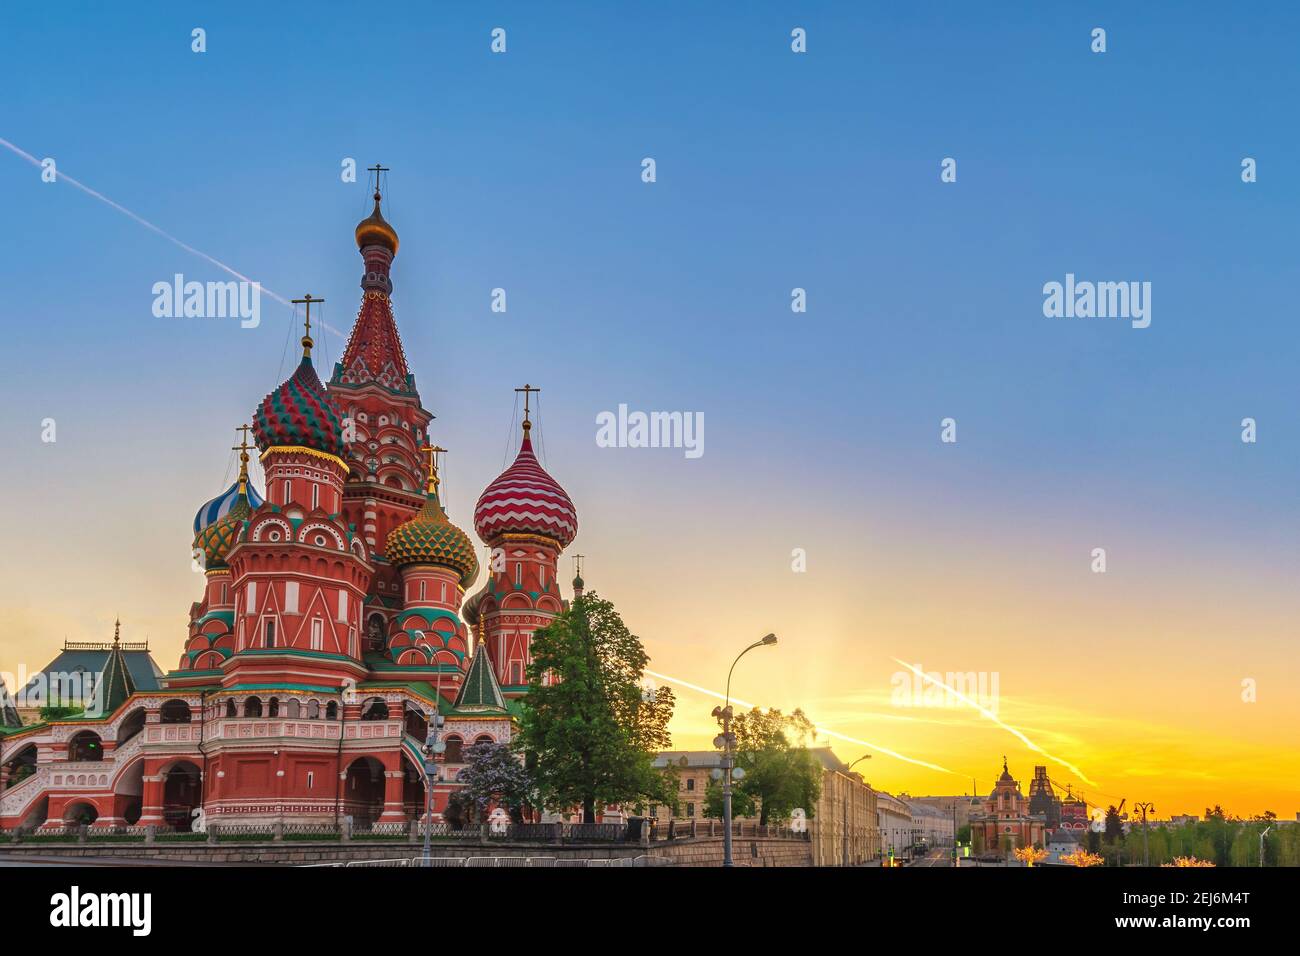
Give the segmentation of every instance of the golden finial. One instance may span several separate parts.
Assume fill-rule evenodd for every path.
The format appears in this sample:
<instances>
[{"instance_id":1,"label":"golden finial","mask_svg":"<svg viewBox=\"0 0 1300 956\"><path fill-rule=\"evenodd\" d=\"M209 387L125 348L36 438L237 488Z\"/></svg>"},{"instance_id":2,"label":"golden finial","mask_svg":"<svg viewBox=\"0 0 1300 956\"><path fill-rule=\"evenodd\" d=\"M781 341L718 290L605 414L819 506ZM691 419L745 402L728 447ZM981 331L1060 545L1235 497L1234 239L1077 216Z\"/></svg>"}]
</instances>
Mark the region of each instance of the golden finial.
<instances>
[{"instance_id":1,"label":"golden finial","mask_svg":"<svg viewBox=\"0 0 1300 956\"><path fill-rule=\"evenodd\" d=\"M311 326L310 319L310 304L320 304L325 301L320 298L314 298L310 293L306 293L305 298L290 300L295 304L305 304L306 308L305 323L305 333L301 341L304 358L310 358L312 348L314 343L310 335Z\"/></svg>"},{"instance_id":2,"label":"golden finial","mask_svg":"<svg viewBox=\"0 0 1300 956\"><path fill-rule=\"evenodd\" d=\"M524 393L525 397L525 411L522 426L526 435L531 428L530 415L530 397L531 393L539 393L541 388L536 388L527 383L524 387L515 389L515 391Z\"/></svg>"},{"instance_id":3,"label":"golden finial","mask_svg":"<svg viewBox=\"0 0 1300 956\"><path fill-rule=\"evenodd\" d=\"M233 446L232 450L240 450L239 494L245 494L247 489L249 456L247 450L251 447L248 441L248 434L251 427L247 423L237 427L237 432L242 432L241 442L240 446Z\"/></svg>"},{"instance_id":4,"label":"golden finial","mask_svg":"<svg viewBox=\"0 0 1300 956\"><path fill-rule=\"evenodd\" d=\"M421 451L428 454L429 460L428 471L427 494L432 495L436 494L440 480L438 475L436 454L448 451L439 445L427 445L422 447Z\"/></svg>"}]
</instances>

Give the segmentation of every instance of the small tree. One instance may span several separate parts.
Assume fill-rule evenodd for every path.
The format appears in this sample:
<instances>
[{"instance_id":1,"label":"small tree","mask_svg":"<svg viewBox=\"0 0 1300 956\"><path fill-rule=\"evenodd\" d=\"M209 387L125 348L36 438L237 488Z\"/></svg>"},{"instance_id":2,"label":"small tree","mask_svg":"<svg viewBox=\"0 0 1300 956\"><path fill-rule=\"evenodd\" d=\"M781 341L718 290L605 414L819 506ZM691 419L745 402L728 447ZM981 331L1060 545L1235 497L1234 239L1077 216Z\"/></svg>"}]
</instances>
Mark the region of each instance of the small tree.
<instances>
[{"instance_id":1,"label":"small tree","mask_svg":"<svg viewBox=\"0 0 1300 956\"><path fill-rule=\"evenodd\" d=\"M532 797L534 786L531 778L513 747L509 744L485 741L466 748L462 754L467 765L461 771L458 779L464 786L461 792L472 809L472 818L475 822L485 820L492 805L505 807L514 823L523 823L523 809Z\"/></svg>"},{"instance_id":2,"label":"small tree","mask_svg":"<svg viewBox=\"0 0 1300 956\"><path fill-rule=\"evenodd\" d=\"M756 708L732 719L732 729L736 736L737 765L746 772L738 785L733 782L733 791L738 789L759 803L760 824L786 821L794 809L801 807L812 817L821 792L822 768L805 745L814 735L813 723L798 708L787 716L774 708L765 712ZM733 792L733 815L736 815Z\"/></svg>"},{"instance_id":3,"label":"small tree","mask_svg":"<svg viewBox=\"0 0 1300 956\"><path fill-rule=\"evenodd\" d=\"M709 780L705 793L704 814L706 818L722 820L724 816L724 808L723 789L721 781ZM753 797L739 788L733 780L732 809L733 819L752 817L757 814L757 807Z\"/></svg>"},{"instance_id":4,"label":"small tree","mask_svg":"<svg viewBox=\"0 0 1300 956\"><path fill-rule=\"evenodd\" d=\"M1122 835L1122 823L1117 809L1113 804L1107 808L1105 816L1104 831L1104 839L1106 843L1112 845L1116 843Z\"/></svg>"}]
</instances>

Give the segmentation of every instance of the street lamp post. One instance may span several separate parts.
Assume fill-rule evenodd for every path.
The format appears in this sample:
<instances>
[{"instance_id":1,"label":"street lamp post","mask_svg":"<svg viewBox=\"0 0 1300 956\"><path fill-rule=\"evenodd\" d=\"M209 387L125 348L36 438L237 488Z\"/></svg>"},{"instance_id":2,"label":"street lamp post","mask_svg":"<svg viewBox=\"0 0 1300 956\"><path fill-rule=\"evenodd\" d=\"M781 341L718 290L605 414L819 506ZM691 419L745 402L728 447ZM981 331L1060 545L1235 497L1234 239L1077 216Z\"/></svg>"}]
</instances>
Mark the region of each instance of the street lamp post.
<instances>
[{"instance_id":1,"label":"street lamp post","mask_svg":"<svg viewBox=\"0 0 1300 956\"><path fill-rule=\"evenodd\" d=\"M850 816L849 805L852 798L852 779L850 773L856 764L871 758L871 754L865 754L849 764L845 771L845 775L848 785L844 803L844 833L843 842L844 846L843 857L843 862L846 866L850 865Z\"/></svg>"},{"instance_id":2,"label":"street lamp post","mask_svg":"<svg viewBox=\"0 0 1300 956\"><path fill-rule=\"evenodd\" d=\"M748 646L737 656L728 672L724 708L715 708L711 715L722 722L723 732L715 741L715 747L720 745L723 750L722 767L724 834L724 867L734 866L732 855L732 778L734 763L735 738L731 731L732 711L730 703L730 681L736 665L744 655L755 648L774 645L778 642L775 634L769 633L760 640Z\"/></svg>"},{"instance_id":3,"label":"street lamp post","mask_svg":"<svg viewBox=\"0 0 1300 956\"><path fill-rule=\"evenodd\" d=\"M1144 851L1144 867L1149 867L1148 837L1147 816L1148 812L1154 814L1155 810L1154 804L1150 802L1139 802L1134 805L1135 809L1141 812L1142 816L1143 837Z\"/></svg>"},{"instance_id":4,"label":"street lamp post","mask_svg":"<svg viewBox=\"0 0 1300 956\"><path fill-rule=\"evenodd\" d=\"M431 851L432 805L433 787L439 776L437 760L446 750L446 745L440 738L440 731L444 723L444 718L441 713L441 670L438 676L438 681L433 713L427 724L426 739L421 749L424 757L422 768L424 776L426 794L424 822L423 867L427 868L431 867Z\"/></svg>"}]
</instances>

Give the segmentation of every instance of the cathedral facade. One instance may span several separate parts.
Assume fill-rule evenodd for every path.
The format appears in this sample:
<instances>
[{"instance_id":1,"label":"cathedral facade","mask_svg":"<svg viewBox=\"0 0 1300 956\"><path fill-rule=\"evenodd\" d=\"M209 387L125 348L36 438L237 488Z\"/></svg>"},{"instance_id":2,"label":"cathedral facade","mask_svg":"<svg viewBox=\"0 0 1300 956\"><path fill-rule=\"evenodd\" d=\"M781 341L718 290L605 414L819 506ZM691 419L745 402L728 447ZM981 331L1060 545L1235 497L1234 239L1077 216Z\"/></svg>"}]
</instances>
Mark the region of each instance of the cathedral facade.
<instances>
[{"instance_id":1,"label":"cathedral facade","mask_svg":"<svg viewBox=\"0 0 1300 956\"><path fill-rule=\"evenodd\" d=\"M527 401L517 458L482 492L473 514L473 530L492 551L484 582L466 599L481 572L474 543L448 517L439 499L438 452L393 316L391 267L399 246L396 230L383 218L378 187L373 211L354 234L364 263L361 306L343 356L326 386L313 366L309 316L300 364L254 410L251 429L265 477L265 489L252 487L248 438L240 444L240 476L226 492L200 507L194 523L195 557L204 571L204 592L190 609L187 639L178 664L148 689L136 685L115 636L98 705L78 716L4 729L0 744L0 827L153 825L189 829L195 819L232 824L337 824L346 816L361 826L405 823L423 816L425 804L424 744L433 725L442 743L431 801L438 820L463 765L463 750L481 741L509 742L524 695L531 637L565 608L557 574L560 555L577 534L576 508L563 488L543 469L532 449Z\"/></svg>"}]
</instances>

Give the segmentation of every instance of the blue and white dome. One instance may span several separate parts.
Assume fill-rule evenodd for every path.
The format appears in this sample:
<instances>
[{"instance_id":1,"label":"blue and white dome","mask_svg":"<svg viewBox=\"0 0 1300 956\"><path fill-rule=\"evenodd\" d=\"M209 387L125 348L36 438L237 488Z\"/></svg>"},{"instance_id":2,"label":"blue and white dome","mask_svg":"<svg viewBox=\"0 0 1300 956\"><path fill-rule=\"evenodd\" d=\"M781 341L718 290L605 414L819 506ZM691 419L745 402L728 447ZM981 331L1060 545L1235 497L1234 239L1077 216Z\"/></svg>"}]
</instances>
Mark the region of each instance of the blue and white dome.
<instances>
[{"instance_id":1,"label":"blue and white dome","mask_svg":"<svg viewBox=\"0 0 1300 956\"><path fill-rule=\"evenodd\" d=\"M194 531L195 535L227 515L239 498L239 480L237 480L220 495L204 504L197 512L194 521ZM247 488L247 495L249 503L254 510L264 504L264 499L257 492L250 481Z\"/></svg>"}]
</instances>

